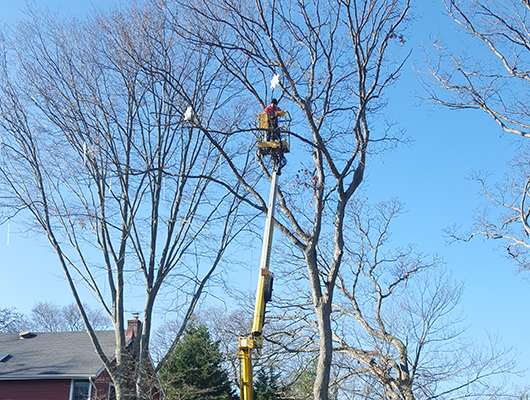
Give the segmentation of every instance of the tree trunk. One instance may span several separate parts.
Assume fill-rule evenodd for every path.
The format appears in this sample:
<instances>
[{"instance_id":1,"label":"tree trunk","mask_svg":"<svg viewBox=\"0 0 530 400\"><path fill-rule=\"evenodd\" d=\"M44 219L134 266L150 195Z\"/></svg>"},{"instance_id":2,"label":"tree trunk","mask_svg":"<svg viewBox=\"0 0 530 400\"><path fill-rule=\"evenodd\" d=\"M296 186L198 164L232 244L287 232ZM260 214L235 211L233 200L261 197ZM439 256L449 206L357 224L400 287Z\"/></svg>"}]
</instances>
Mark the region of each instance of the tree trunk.
<instances>
[{"instance_id":1,"label":"tree trunk","mask_svg":"<svg viewBox=\"0 0 530 400\"><path fill-rule=\"evenodd\" d=\"M330 320L331 308L327 296L321 296L320 303L315 307L318 323L319 341L319 355L316 376L313 390L315 400L327 400L329 391L330 373L332 358L332 334Z\"/></svg>"}]
</instances>

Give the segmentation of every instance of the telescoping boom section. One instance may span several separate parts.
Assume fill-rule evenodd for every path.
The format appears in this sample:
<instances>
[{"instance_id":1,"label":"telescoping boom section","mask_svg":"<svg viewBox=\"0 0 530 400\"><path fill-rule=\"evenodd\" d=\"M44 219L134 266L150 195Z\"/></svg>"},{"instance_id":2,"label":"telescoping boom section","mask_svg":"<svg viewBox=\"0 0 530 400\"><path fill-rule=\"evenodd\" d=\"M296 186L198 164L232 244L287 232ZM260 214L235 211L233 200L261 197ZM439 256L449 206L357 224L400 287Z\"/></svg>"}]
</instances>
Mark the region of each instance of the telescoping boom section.
<instances>
[{"instance_id":1,"label":"telescoping boom section","mask_svg":"<svg viewBox=\"0 0 530 400\"><path fill-rule=\"evenodd\" d=\"M273 155L273 169L267 216L263 241L257 289L253 322L250 336L239 338L238 352L240 371L240 400L253 400L253 384L252 349L260 349L263 345L263 331L266 303L270 301L272 296L273 275L269 268L273 234L273 225L278 183L281 167L281 157L290 150L288 122L280 123L274 131L268 126L266 114L258 114L258 130L260 134L258 138L258 152L260 156L267 155ZM277 114L286 121L288 115L285 111L281 111Z\"/></svg>"},{"instance_id":2,"label":"telescoping boom section","mask_svg":"<svg viewBox=\"0 0 530 400\"><path fill-rule=\"evenodd\" d=\"M256 298L254 315L251 333L249 337L243 337L239 339L240 380L240 396L241 400L253 400L253 377L251 353L254 348L258 349L262 347L263 343L263 339L262 335L266 303L271 300L272 290L273 276L269 269L270 256L273 234L273 224L278 176L275 170L272 177L271 188L268 211L263 242Z\"/></svg>"}]
</instances>

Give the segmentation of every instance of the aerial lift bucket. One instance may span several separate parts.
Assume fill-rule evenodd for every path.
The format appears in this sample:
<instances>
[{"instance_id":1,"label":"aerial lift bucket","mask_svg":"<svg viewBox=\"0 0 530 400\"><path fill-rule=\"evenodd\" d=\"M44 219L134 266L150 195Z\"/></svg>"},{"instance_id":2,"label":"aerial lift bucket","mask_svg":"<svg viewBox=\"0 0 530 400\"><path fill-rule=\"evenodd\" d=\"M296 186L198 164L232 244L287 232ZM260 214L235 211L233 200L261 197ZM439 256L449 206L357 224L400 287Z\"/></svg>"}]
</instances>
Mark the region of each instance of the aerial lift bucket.
<instances>
[{"instance_id":1,"label":"aerial lift bucket","mask_svg":"<svg viewBox=\"0 0 530 400\"><path fill-rule=\"evenodd\" d=\"M278 126L277 131L280 136L280 140L273 140L274 134L273 128L269 127L268 117L266 113L257 114L258 122L257 120L258 136L258 153L261 155L269 155L275 153L290 153L290 114L286 111L277 111L278 119Z\"/></svg>"}]
</instances>

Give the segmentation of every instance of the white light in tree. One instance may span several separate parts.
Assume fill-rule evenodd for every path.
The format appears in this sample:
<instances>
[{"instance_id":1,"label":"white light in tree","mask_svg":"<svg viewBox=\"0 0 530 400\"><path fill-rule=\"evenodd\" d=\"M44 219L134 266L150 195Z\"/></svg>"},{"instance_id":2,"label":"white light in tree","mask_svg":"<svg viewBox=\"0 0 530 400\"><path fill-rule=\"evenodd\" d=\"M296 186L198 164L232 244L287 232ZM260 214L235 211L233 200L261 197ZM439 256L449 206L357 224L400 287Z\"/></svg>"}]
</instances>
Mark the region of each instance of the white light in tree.
<instances>
[{"instance_id":1,"label":"white light in tree","mask_svg":"<svg viewBox=\"0 0 530 400\"><path fill-rule=\"evenodd\" d=\"M190 105L186 110L186 111L184 115L184 120L187 121L191 120L192 116L192 109Z\"/></svg>"},{"instance_id":2,"label":"white light in tree","mask_svg":"<svg viewBox=\"0 0 530 400\"><path fill-rule=\"evenodd\" d=\"M280 75L274 75L271 81L271 89L274 89L279 87L280 83L279 81Z\"/></svg>"}]
</instances>

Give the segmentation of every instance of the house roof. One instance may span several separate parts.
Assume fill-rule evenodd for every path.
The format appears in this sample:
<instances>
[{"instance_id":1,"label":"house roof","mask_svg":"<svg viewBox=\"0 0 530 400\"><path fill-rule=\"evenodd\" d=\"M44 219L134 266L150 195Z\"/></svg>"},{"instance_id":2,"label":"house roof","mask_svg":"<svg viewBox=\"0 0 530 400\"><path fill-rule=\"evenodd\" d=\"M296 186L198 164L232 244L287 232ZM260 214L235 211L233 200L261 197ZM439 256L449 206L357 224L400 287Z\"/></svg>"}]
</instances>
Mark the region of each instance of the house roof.
<instances>
[{"instance_id":1,"label":"house roof","mask_svg":"<svg viewBox=\"0 0 530 400\"><path fill-rule=\"evenodd\" d=\"M84 330L77 332L56 332L32 333L28 338L23 338L17 333L0 334L0 355L9 355L0 362L0 380L28 379L79 378L95 377L102 370L103 365L95 351L88 335ZM115 331L97 331L96 335L104 352L110 360L113 356L115 349Z\"/></svg>"}]
</instances>

